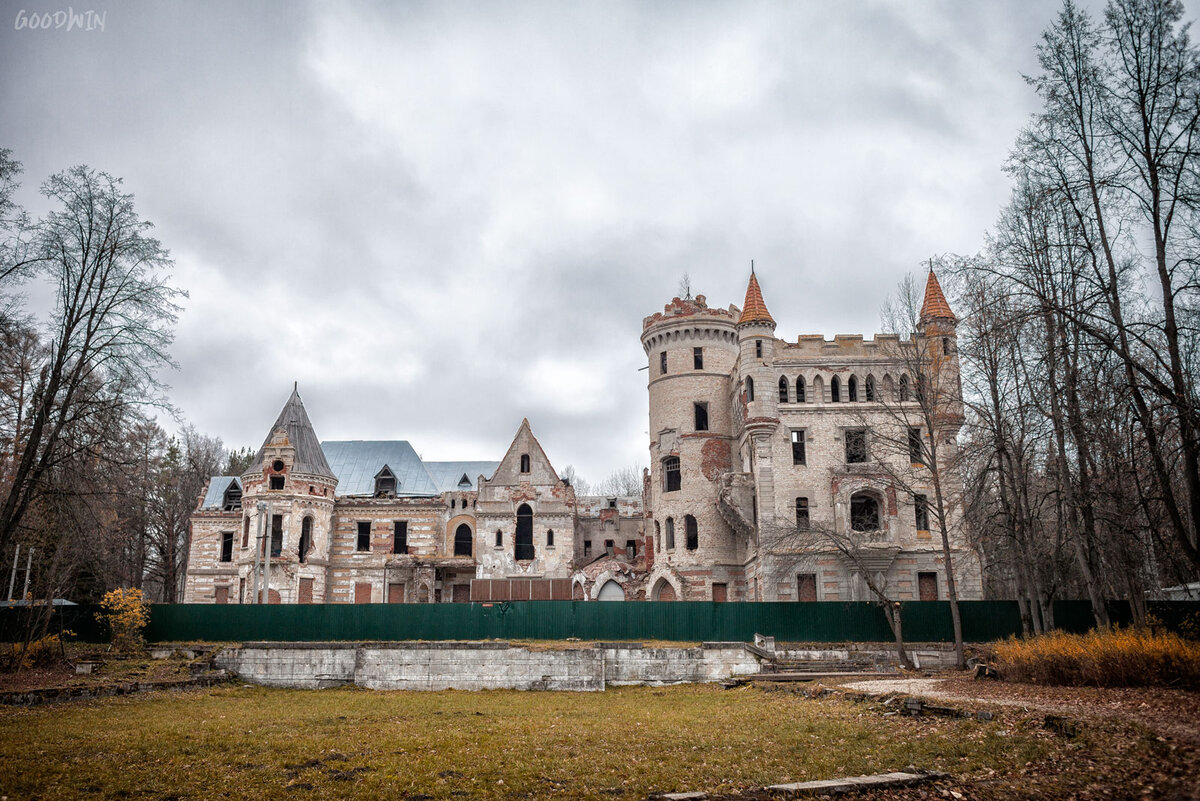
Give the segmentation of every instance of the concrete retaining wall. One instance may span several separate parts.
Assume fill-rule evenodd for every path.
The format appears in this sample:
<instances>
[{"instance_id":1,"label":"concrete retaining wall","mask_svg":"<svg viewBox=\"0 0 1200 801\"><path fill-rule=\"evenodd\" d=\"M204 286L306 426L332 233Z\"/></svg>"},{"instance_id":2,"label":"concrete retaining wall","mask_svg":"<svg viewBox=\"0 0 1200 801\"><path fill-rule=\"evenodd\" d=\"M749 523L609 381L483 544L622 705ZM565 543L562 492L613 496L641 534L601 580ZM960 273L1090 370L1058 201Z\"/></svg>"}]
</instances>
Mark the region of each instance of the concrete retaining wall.
<instances>
[{"instance_id":1,"label":"concrete retaining wall","mask_svg":"<svg viewBox=\"0 0 1200 801\"><path fill-rule=\"evenodd\" d=\"M240 679L266 685L301 688L321 688L351 684L379 690L495 689L601 691L608 685L714 682L759 672L759 662L739 643L707 643L697 648L646 648L626 644L582 649L534 651L502 642L447 642L307 643L266 642L245 644L239 648L223 650L216 658L218 665L236 674Z\"/></svg>"}]
</instances>

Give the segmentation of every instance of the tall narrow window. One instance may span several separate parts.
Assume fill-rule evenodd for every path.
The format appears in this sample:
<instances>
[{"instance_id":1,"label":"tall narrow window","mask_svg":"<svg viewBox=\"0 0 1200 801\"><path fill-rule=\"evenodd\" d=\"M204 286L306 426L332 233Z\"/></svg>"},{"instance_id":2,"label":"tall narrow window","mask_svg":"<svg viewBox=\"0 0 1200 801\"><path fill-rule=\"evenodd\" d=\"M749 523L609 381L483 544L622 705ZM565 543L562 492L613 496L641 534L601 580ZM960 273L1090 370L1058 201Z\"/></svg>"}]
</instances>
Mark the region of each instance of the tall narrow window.
<instances>
[{"instance_id":1,"label":"tall narrow window","mask_svg":"<svg viewBox=\"0 0 1200 801\"><path fill-rule=\"evenodd\" d=\"M503 535L501 530L497 530L495 533L494 543L497 548L503 547Z\"/></svg>"},{"instance_id":2,"label":"tall narrow window","mask_svg":"<svg viewBox=\"0 0 1200 801\"><path fill-rule=\"evenodd\" d=\"M584 557L588 557L591 556L592 546L591 540L584 540Z\"/></svg>"},{"instance_id":3,"label":"tall narrow window","mask_svg":"<svg viewBox=\"0 0 1200 801\"><path fill-rule=\"evenodd\" d=\"M526 504L522 504L517 511L516 521L515 554L515 559L527 561L535 558L533 539L533 514L531 508Z\"/></svg>"},{"instance_id":4,"label":"tall narrow window","mask_svg":"<svg viewBox=\"0 0 1200 801\"><path fill-rule=\"evenodd\" d=\"M778 384L779 390L779 403L789 403L789 383L786 377L780 377Z\"/></svg>"},{"instance_id":5,"label":"tall narrow window","mask_svg":"<svg viewBox=\"0 0 1200 801\"><path fill-rule=\"evenodd\" d=\"M636 540L626 540L625 549L626 557L630 559L636 559L637 553L637 547Z\"/></svg>"},{"instance_id":6,"label":"tall narrow window","mask_svg":"<svg viewBox=\"0 0 1200 801\"><path fill-rule=\"evenodd\" d=\"M908 429L908 445L910 457L911 464L924 464L922 436L920 428L912 427Z\"/></svg>"},{"instance_id":7,"label":"tall narrow window","mask_svg":"<svg viewBox=\"0 0 1200 801\"><path fill-rule=\"evenodd\" d=\"M833 376L830 381L831 401L834 402L841 402L840 381L839 376Z\"/></svg>"},{"instance_id":8,"label":"tall narrow window","mask_svg":"<svg viewBox=\"0 0 1200 801\"><path fill-rule=\"evenodd\" d=\"M942 345L943 355L951 355L952 351L952 346L950 337L942 337Z\"/></svg>"},{"instance_id":9,"label":"tall narrow window","mask_svg":"<svg viewBox=\"0 0 1200 801\"><path fill-rule=\"evenodd\" d=\"M752 377L747 377L745 381L746 393L746 399L748 403L754 401L754 382Z\"/></svg>"},{"instance_id":10,"label":"tall narrow window","mask_svg":"<svg viewBox=\"0 0 1200 801\"><path fill-rule=\"evenodd\" d=\"M668 517L665 522L666 534L666 548L669 550L673 550L675 546L675 527L673 517Z\"/></svg>"},{"instance_id":11,"label":"tall narrow window","mask_svg":"<svg viewBox=\"0 0 1200 801\"><path fill-rule=\"evenodd\" d=\"M393 554L408 554L408 544L407 540L408 526L408 521L404 520L398 520L393 522Z\"/></svg>"},{"instance_id":12,"label":"tall narrow window","mask_svg":"<svg viewBox=\"0 0 1200 801\"><path fill-rule=\"evenodd\" d=\"M243 518L243 533L241 546L244 550L249 547L250 523L251 523L250 518L248 515Z\"/></svg>"},{"instance_id":13,"label":"tall narrow window","mask_svg":"<svg viewBox=\"0 0 1200 801\"><path fill-rule=\"evenodd\" d=\"M548 529L546 536L546 547L554 547L554 534L553 530Z\"/></svg>"},{"instance_id":14,"label":"tall narrow window","mask_svg":"<svg viewBox=\"0 0 1200 801\"><path fill-rule=\"evenodd\" d=\"M909 399L909 379L907 374L903 374L899 377L898 388L898 400L901 402L907 402Z\"/></svg>"},{"instance_id":15,"label":"tall narrow window","mask_svg":"<svg viewBox=\"0 0 1200 801\"><path fill-rule=\"evenodd\" d=\"M872 375L868 375L865 381L865 400L868 402L874 402L876 398L875 395L875 380Z\"/></svg>"},{"instance_id":16,"label":"tall narrow window","mask_svg":"<svg viewBox=\"0 0 1200 801\"><path fill-rule=\"evenodd\" d=\"M302 563L306 562L307 555L312 546L312 532L313 518L310 516L305 516L302 521L302 530L298 550L298 560Z\"/></svg>"},{"instance_id":17,"label":"tall narrow window","mask_svg":"<svg viewBox=\"0 0 1200 801\"><path fill-rule=\"evenodd\" d=\"M858 398L857 385L857 376L851 375L847 382L847 394L849 402L857 402Z\"/></svg>"},{"instance_id":18,"label":"tall narrow window","mask_svg":"<svg viewBox=\"0 0 1200 801\"><path fill-rule=\"evenodd\" d=\"M664 351L660 353L660 374L667 374L667 353Z\"/></svg>"},{"instance_id":19,"label":"tall narrow window","mask_svg":"<svg viewBox=\"0 0 1200 801\"><path fill-rule=\"evenodd\" d=\"M796 378L796 403L802 403L806 402L806 384L803 375Z\"/></svg>"},{"instance_id":20,"label":"tall narrow window","mask_svg":"<svg viewBox=\"0 0 1200 801\"><path fill-rule=\"evenodd\" d=\"M796 525L799 530L808 530L810 525L809 510L809 502L807 497L797 497L795 501Z\"/></svg>"},{"instance_id":21,"label":"tall narrow window","mask_svg":"<svg viewBox=\"0 0 1200 801\"><path fill-rule=\"evenodd\" d=\"M762 358L763 354L763 345L762 340L755 340L755 352L756 358Z\"/></svg>"},{"instance_id":22,"label":"tall narrow window","mask_svg":"<svg viewBox=\"0 0 1200 801\"><path fill-rule=\"evenodd\" d=\"M278 556L282 554L283 536L283 515L274 514L271 519L271 538L270 542L271 556Z\"/></svg>"},{"instance_id":23,"label":"tall narrow window","mask_svg":"<svg viewBox=\"0 0 1200 801\"><path fill-rule=\"evenodd\" d=\"M526 474L530 473L530 458L528 454L522 454L520 458L520 471L522 474Z\"/></svg>"},{"instance_id":24,"label":"tall narrow window","mask_svg":"<svg viewBox=\"0 0 1200 801\"><path fill-rule=\"evenodd\" d=\"M466 556L468 557L472 555L473 533L469 525L464 523L459 525L455 531L453 551L454 556Z\"/></svg>"},{"instance_id":25,"label":"tall narrow window","mask_svg":"<svg viewBox=\"0 0 1200 801\"><path fill-rule=\"evenodd\" d=\"M845 442L845 454L847 463L866 463L868 454L867 452L866 431L862 429L848 430L844 433Z\"/></svg>"},{"instance_id":26,"label":"tall narrow window","mask_svg":"<svg viewBox=\"0 0 1200 801\"><path fill-rule=\"evenodd\" d=\"M663 460L664 492L670 492L679 491L681 486L680 458L676 456L670 456Z\"/></svg>"},{"instance_id":27,"label":"tall narrow window","mask_svg":"<svg viewBox=\"0 0 1200 801\"><path fill-rule=\"evenodd\" d=\"M709 431L708 410L708 403L694 403L694 425L695 431Z\"/></svg>"},{"instance_id":28,"label":"tall narrow window","mask_svg":"<svg viewBox=\"0 0 1200 801\"><path fill-rule=\"evenodd\" d=\"M929 531L929 517L927 496L923 494L914 494L915 523L917 531Z\"/></svg>"},{"instance_id":29,"label":"tall narrow window","mask_svg":"<svg viewBox=\"0 0 1200 801\"><path fill-rule=\"evenodd\" d=\"M232 555L234 535L234 531L221 531L221 541L220 562L232 562Z\"/></svg>"},{"instance_id":30,"label":"tall narrow window","mask_svg":"<svg viewBox=\"0 0 1200 801\"><path fill-rule=\"evenodd\" d=\"M698 547L698 527L696 519L691 515L685 515L686 542L686 548L689 550L696 550Z\"/></svg>"},{"instance_id":31,"label":"tall narrow window","mask_svg":"<svg viewBox=\"0 0 1200 801\"><path fill-rule=\"evenodd\" d=\"M793 465L802 465L806 464L806 451L805 430L793 430L791 433L791 442Z\"/></svg>"},{"instance_id":32,"label":"tall narrow window","mask_svg":"<svg viewBox=\"0 0 1200 801\"><path fill-rule=\"evenodd\" d=\"M695 347L693 350L693 355L694 369L699 370L703 369L703 347Z\"/></svg>"},{"instance_id":33,"label":"tall narrow window","mask_svg":"<svg viewBox=\"0 0 1200 801\"><path fill-rule=\"evenodd\" d=\"M362 552L366 552L371 550L371 523L368 521L359 521L357 524L357 533L356 550Z\"/></svg>"}]
</instances>

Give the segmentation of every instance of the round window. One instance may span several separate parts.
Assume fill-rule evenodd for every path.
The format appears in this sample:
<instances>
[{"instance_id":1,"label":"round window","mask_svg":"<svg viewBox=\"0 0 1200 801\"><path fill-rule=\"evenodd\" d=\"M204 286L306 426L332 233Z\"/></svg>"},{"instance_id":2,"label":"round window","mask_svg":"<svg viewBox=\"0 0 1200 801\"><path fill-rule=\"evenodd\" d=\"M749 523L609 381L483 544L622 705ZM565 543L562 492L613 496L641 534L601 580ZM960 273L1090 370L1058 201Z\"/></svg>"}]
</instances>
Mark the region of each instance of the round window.
<instances>
[{"instance_id":1,"label":"round window","mask_svg":"<svg viewBox=\"0 0 1200 801\"><path fill-rule=\"evenodd\" d=\"M277 459L272 463L271 467L273 471L277 472L281 472L285 469L285 465L283 461Z\"/></svg>"}]
</instances>

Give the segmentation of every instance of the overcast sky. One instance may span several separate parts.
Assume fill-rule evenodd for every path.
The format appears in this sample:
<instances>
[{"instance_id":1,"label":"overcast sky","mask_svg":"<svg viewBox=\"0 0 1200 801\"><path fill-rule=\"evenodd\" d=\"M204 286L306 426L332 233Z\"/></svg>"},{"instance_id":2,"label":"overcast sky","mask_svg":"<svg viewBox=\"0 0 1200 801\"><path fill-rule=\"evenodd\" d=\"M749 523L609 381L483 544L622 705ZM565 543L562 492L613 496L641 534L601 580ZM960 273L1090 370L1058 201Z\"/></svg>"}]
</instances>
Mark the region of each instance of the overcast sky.
<instances>
[{"instance_id":1,"label":"overcast sky","mask_svg":"<svg viewBox=\"0 0 1200 801\"><path fill-rule=\"evenodd\" d=\"M876 332L881 304L901 278L935 253L976 251L1010 191L1001 164L1036 101L1021 75L1035 70L1034 44L1059 7L1057 2L638 2L294 4L73 2L74 10L104 12L103 30L17 30L20 11L60 11L68 5L2 0L0 22L0 140L24 165L22 201L37 212L37 186L50 174L81 162L122 177L176 261L175 282L190 293L178 326L170 396L186 420L231 446L260 445L295 380L321 439L408 439L425 459L499 459L525 416L557 468L571 464L593 483L622 466L647 463L646 359L639 342L642 320L672 298L684 273L713 306L742 302L752 258L779 336Z\"/></svg>"}]
</instances>

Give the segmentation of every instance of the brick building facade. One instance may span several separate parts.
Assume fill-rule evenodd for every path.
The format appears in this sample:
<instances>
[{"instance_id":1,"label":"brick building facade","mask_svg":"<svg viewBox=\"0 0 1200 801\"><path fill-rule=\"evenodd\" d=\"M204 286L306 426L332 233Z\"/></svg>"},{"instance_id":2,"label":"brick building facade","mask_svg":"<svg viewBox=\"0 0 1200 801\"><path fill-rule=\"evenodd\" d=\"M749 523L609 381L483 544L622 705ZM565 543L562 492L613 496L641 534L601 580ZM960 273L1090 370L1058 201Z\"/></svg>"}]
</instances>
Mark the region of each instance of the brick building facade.
<instances>
[{"instance_id":1,"label":"brick building facade","mask_svg":"<svg viewBox=\"0 0 1200 801\"><path fill-rule=\"evenodd\" d=\"M677 299L644 321L641 340L649 361L650 462L642 497L581 496L557 474L525 419L499 462L425 462L406 441L320 443L295 389L268 434L253 464L241 477L213 477L193 516L185 602L249 603L265 579L271 603L378 603L575 598L581 600L868 600L870 582L899 599L946 598L946 577L938 511L943 509L960 599L981 597L980 562L961 531L960 484L952 467L962 415L954 316L931 272L917 334L907 341L894 336L779 339L753 272L743 307L709 308L704 297Z\"/></svg>"}]
</instances>

